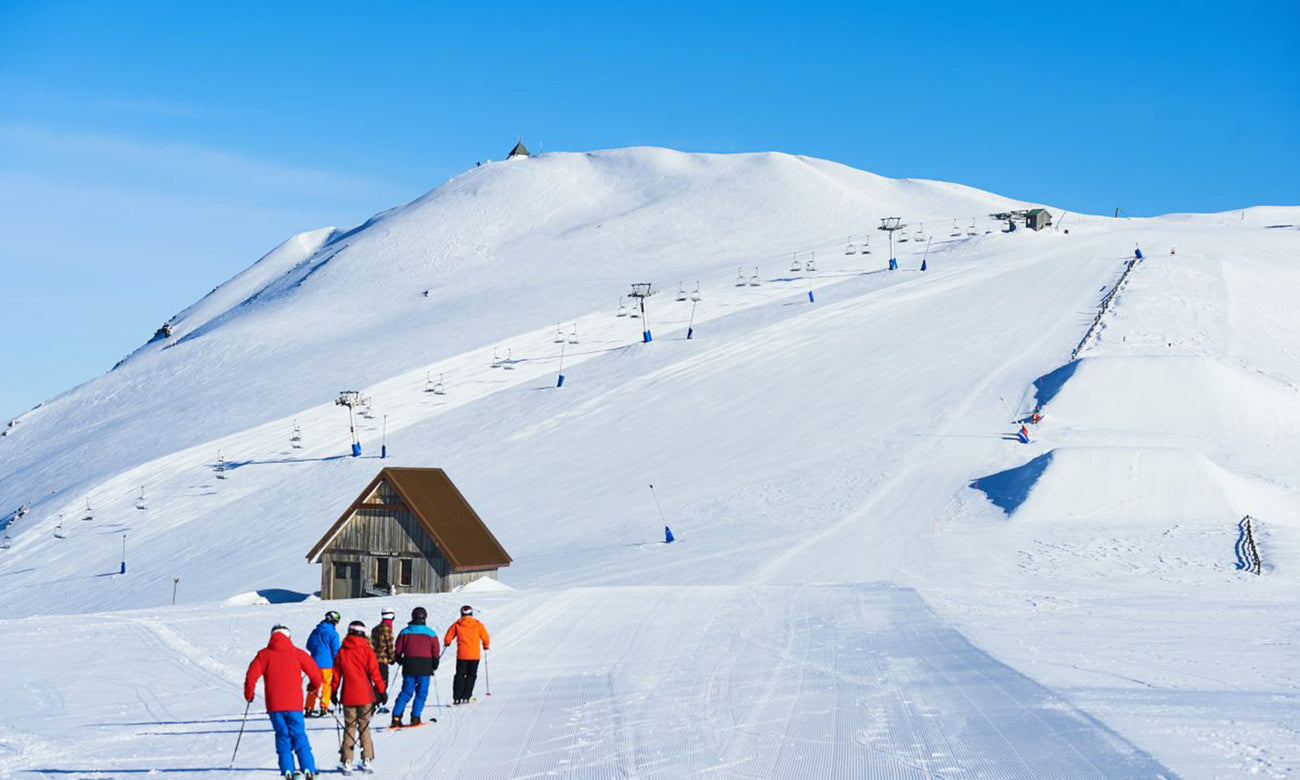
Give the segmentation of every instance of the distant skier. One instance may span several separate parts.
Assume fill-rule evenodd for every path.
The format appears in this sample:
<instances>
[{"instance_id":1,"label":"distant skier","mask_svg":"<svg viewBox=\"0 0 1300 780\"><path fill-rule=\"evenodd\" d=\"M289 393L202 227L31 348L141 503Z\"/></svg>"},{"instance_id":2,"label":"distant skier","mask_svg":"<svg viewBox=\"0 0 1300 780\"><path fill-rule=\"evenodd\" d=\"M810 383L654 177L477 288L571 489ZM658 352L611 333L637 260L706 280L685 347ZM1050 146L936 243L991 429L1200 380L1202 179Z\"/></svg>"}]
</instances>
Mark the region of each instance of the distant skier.
<instances>
[{"instance_id":1,"label":"distant skier","mask_svg":"<svg viewBox=\"0 0 1300 780\"><path fill-rule=\"evenodd\" d=\"M403 682L401 690L394 704L391 728L401 728L403 715L406 705L414 699L409 726L421 726L423 709L429 690L431 674L438 668L441 651L437 634L426 626L427 612L424 607L417 607L412 611L410 623L398 635L395 645L395 661L402 666Z\"/></svg>"},{"instance_id":2,"label":"distant skier","mask_svg":"<svg viewBox=\"0 0 1300 780\"><path fill-rule=\"evenodd\" d=\"M457 647L457 660L454 684L453 704L461 704L469 702L472 697L481 656L479 650L488 651L490 644L490 637L484 625L473 617L472 606L466 605L461 608L461 618L450 627L444 639L444 644L449 647L454 639Z\"/></svg>"},{"instance_id":3,"label":"distant skier","mask_svg":"<svg viewBox=\"0 0 1300 780\"><path fill-rule=\"evenodd\" d=\"M306 643L305 647L321 671L324 681L319 694L320 709L316 711L317 696L310 692L306 702L305 717L321 717L329 714L330 710L334 660L340 648L340 640L336 627L341 619L339 612L331 610L325 613L324 618L311 633Z\"/></svg>"},{"instance_id":4,"label":"distant skier","mask_svg":"<svg viewBox=\"0 0 1300 780\"><path fill-rule=\"evenodd\" d=\"M396 613L390 608L385 608L381 613L381 622L371 631L371 644L379 666L380 674L387 683L389 679L389 666L392 662L395 654L393 623ZM387 706L381 706L378 712L388 712Z\"/></svg>"},{"instance_id":5,"label":"distant skier","mask_svg":"<svg viewBox=\"0 0 1300 780\"><path fill-rule=\"evenodd\" d=\"M324 683L321 671L309 655L292 644L289 629L281 624L272 628L271 637L266 647L258 652L248 667L244 685L244 698L251 703L255 696L258 678L264 678L264 698L268 715L274 730L279 769L285 780L294 779L295 754L305 780L313 780L317 770L306 732L303 711L302 675L308 675L308 694L314 694Z\"/></svg>"},{"instance_id":6,"label":"distant skier","mask_svg":"<svg viewBox=\"0 0 1300 780\"><path fill-rule=\"evenodd\" d=\"M359 740L361 745L362 759L359 766L364 771L368 771L374 758L374 751L370 730L370 723L376 703L387 702L386 681L381 674L374 652L369 643L365 623L354 620L348 627L347 634L335 659L335 668L339 690L336 700L344 712L344 727L340 758L342 771L346 774L351 772L354 747Z\"/></svg>"}]
</instances>

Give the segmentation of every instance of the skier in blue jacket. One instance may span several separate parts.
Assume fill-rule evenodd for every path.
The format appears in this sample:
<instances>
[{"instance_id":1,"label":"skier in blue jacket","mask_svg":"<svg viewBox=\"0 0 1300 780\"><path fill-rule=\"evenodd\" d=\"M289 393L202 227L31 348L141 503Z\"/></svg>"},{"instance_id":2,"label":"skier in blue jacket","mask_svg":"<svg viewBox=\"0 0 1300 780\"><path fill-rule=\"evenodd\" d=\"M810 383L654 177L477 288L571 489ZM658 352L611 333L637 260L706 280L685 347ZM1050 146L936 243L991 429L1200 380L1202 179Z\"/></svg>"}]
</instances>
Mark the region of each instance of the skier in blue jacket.
<instances>
[{"instance_id":1,"label":"skier in blue jacket","mask_svg":"<svg viewBox=\"0 0 1300 780\"><path fill-rule=\"evenodd\" d=\"M339 612L331 610L326 613L324 618L314 629L307 640L305 648L322 672L323 681L319 694L320 710L316 711L317 695L316 691L309 691L305 707L305 717L325 716L329 714L331 697L334 660L339 651L341 643L336 627L341 618Z\"/></svg>"}]
</instances>

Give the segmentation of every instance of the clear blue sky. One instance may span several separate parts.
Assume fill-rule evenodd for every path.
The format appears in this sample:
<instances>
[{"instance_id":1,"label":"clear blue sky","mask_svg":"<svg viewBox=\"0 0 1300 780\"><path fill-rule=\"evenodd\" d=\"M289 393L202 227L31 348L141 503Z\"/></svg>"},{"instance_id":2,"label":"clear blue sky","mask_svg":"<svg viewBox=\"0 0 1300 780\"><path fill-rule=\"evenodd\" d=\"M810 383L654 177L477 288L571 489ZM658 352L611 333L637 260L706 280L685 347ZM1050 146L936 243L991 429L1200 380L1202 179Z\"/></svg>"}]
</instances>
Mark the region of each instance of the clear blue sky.
<instances>
[{"instance_id":1,"label":"clear blue sky","mask_svg":"<svg viewBox=\"0 0 1300 780\"><path fill-rule=\"evenodd\" d=\"M432 188L480 159L503 156L518 134L550 151L652 145L713 152L777 150L828 158L886 175L940 178L1079 211L1141 215L1300 202L1300 3L816 3L506 3L0 2L0 333L4 333L0 415L11 415L107 369L176 312L292 234L327 224L349 225Z\"/></svg>"}]
</instances>

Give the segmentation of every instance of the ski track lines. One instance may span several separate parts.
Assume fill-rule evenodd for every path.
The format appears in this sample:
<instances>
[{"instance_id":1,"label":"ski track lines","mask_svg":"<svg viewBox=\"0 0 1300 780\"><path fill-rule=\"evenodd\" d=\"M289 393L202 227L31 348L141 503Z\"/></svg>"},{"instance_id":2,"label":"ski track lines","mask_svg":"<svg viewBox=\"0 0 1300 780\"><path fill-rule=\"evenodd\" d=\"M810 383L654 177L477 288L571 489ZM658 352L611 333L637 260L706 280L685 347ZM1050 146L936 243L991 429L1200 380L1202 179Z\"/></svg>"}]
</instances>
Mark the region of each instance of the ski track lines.
<instances>
[{"instance_id":1,"label":"ski track lines","mask_svg":"<svg viewBox=\"0 0 1300 780\"><path fill-rule=\"evenodd\" d=\"M822 547L846 531L856 530L890 494L904 484L915 487L911 481L918 470L932 467L934 451L940 447L943 440L937 437L910 448L905 456L906 460L858 509L848 513L840 520L788 547L786 551L772 559L753 573L752 582L767 582L782 579L778 575L794 561ZM1041 329L1032 341L1020 348L1010 350L1011 356L984 375L957 405L953 406L944 419L932 427L939 434L950 432L958 423L966 420L977 403L987 403L992 400L985 396L991 386L1006 379L1006 375L1015 369L1022 368L1030 372L1044 373L1055 366L1025 365L1026 355L1042 354L1041 348L1075 323L1066 317ZM1114 268L1108 264L1109 256L1104 247L1094 253L1092 263L1102 266L1094 273L1113 276ZM987 273L969 281L969 283L986 281L1006 273L1024 269L1019 266L1000 269L1000 273ZM936 495L946 495L961 485L962 475L954 475L951 484L941 485L942 491ZM1087 290L1080 298L1089 298L1096 286L1082 285L1078 289ZM1059 309L1070 313L1072 308ZM1060 258L1048 258L1056 262Z\"/></svg>"},{"instance_id":2,"label":"ski track lines","mask_svg":"<svg viewBox=\"0 0 1300 780\"><path fill-rule=\"evenodd\" d=\"M614 587L519 595L519 604L498 609L498 620L521 609L525 615L499 632L500 662L496 697L485 698L481 673L478 704L446 710L440 723L416 732L378 736L379 766L401 766L403 776L417 776L435 766L440 774L489 778L723 777L766 778L852 777L925 778L1156 777L1169 774L1156 762L1054 694L983 653L937 619L915 592L889 585L801 587ZM525 637L552 637L543 653ZM594 615L623 615L627 620L589 620Z\"/></svg>"}]
</instances>

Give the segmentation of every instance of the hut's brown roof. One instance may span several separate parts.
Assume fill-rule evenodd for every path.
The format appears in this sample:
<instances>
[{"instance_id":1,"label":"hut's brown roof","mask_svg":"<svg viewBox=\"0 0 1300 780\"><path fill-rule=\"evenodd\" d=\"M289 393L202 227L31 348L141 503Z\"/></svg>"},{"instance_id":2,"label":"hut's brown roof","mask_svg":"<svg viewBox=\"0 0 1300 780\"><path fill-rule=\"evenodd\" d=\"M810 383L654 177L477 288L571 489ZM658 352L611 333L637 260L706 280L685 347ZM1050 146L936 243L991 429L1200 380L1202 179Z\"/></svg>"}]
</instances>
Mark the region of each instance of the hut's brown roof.
<instances>
[{"instance_id":1,"label":"hut's brown roof","mask_svg":"<svg viewBox=\"0 0 1300 780\"><path fill-rule=\"evenodd\" d=\"M431 536L454 571L467 571L507 567L512 560L441 468L384 468L310 551L307 558L314 563L318 556L342 529L382 481L387 481L405 505Z\"/></svg>"}]
</instances>

